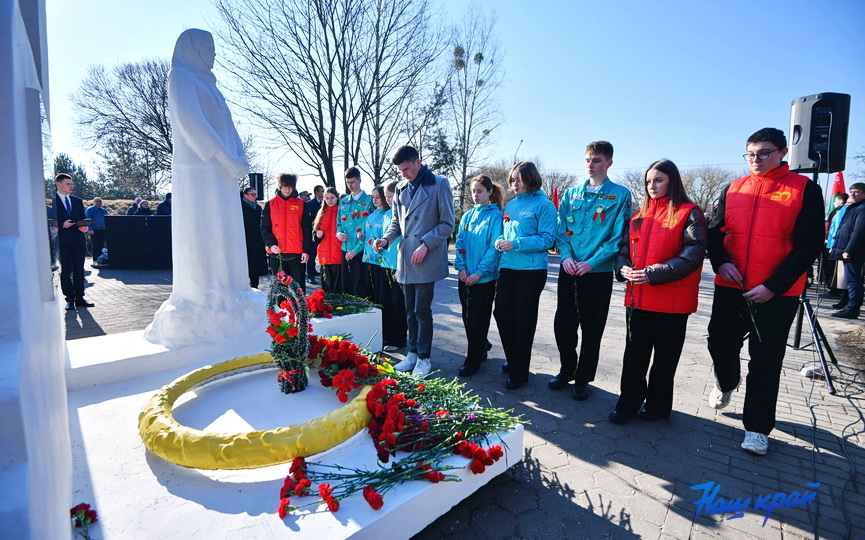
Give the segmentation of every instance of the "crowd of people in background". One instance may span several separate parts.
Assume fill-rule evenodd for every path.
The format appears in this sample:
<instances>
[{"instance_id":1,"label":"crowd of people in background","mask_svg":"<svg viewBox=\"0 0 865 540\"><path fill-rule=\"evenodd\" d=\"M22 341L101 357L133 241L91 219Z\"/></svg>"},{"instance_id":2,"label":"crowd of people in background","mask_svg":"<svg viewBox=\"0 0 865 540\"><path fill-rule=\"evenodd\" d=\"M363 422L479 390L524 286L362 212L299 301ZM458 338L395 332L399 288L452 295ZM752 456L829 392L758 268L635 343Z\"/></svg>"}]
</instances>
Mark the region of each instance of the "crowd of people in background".
<instances>
[{"instance_id":1,"label":"crowd of people in background","mask_svg":"<svg viewBox=\"0 0 865 540\"><path fill-rule=\"evenodd\" d=\"M561 369L547 384L553 390L569 388L573 400L590 400L615 279L625 282L626 333L619 398L608 419L619 426L635 419L652 422L668 418L673 410L675 373L684 346L688 317L696 311L703 262L708 253L716 277L707 341L716 382L706 400L711 408L725 408L741 381L739 356L745 340L749 340L749 361L743 413L745 432L742 448L758 455L766 454L772 429L786 340L810 267L823 246L825 228L821 190L815 182L788 170L786 136L779 130L765 127L748 138L744 157L751 173L725 187L708 223L701 208L689 200L678 167L664 158L645 169L642 206L633 209L631 192L607 177L613 162L613 146L604 140L589 144L584 155L588 179L566 190L557 206L543 193L541 175L533 162L516 162L507 175L511 199L487 176L479 175L468 182L474 204L456 225L449 182L422 165L415 148L401 147L392 159L404 180L374 187L369 195L361 187L361 172L353 166L345 172L347 194L315 187L315 210L304 212L302 201L284 211L285 218L261 220L261 234L271 253L290 253L280 268L299 281L304 280L301 265L318 259L324 290L367 297L382 305L384 343L391 349L408 348L395 369L425 376L432 368L432 305L435 283L448 276L448 238L456 228L454 261L466 340L466 357L458 375L468 378L481 370L492 347L488 333L494 316L504 353L505 388L513 391L528 383L541 294L547 282L549 249L558 249L560 256L554 329ZM862 300L863 184L853 184L847 205L843 197L828 221L827 259L839 261L849 292L837 305L839 317L858 318ZM281 175L279 193L264 209L295 199L296 177Z\"/></svg>"}]
</instances>

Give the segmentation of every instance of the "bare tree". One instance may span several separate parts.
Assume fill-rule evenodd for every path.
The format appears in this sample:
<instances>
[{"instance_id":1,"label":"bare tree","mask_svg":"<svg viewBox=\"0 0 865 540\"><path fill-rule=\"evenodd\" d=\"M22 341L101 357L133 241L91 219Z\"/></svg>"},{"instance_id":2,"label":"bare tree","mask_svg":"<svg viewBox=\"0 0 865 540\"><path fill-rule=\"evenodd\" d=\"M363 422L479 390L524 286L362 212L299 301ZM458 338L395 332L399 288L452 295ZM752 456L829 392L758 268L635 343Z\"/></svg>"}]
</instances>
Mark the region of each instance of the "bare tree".
<instances>
[{"instance_id":1,"label":"bare tree","mask_svg":"<svg viewBox=\"0 0 865 540\"><path fill-rule=\"evenodd\" d=\"M453 144L458 156L457 176L454 180L459 194L459 207L465 203L465 185L469 178L468 171L478 166L478 162L484 158L482 151L489 142L494 131L502 122L497 96L504 77L498 45L494 35L495 16L484 14L476 8L470 8L463 25L454 30L452 39L453 49L451 60L452 73L448 80L446 121L453 126L454 134Z\"/></svg>"},{"instance_id":2,"label":"bare tree","mask_svg":"<svg viewBox=\"0 0 865 540\"><path fill-rule=\"evenodd\" d=\"M316 171L327 186L336 186L336 163L340 161L343 169L356 164L367 165L376 184L384 178L387 158L405 125L401 117L406 114L417 86L427 84L426 74L440 49L437 35L427 22L430 17L428 0L217 0L217 7L225 26L219 33L227 52L220 64L240 82L234 89L239 97L239 104L268 135L271 144L285 147L307 166Z\"/></svg>"},{"instance_id":3,"label":"bare tree","mask_svg":"<svg viewBox=\"0 0 865 540\"><path fill-rule=\"evenodd\" d=\"M635 213L637 208L642 204L642 200L645 193L644 171L636 169L628 169L616 177L615 181L629 189L632 195L632 203Z\"/></svg>"},{"instance_id":4,"label":"bare tree","mask_svg":"<svg viewBox=\"0 0 865 540\"><path fill-rule=\"evenodd\" d=\"M433 83L433 68L441 51L442 35L432 20L428 0L378 0L369 8L365 49L371 61L362 58L357 75L358 85L366 83L366 90L361 96L359 125L364 135L367 151L362 161L368 166L375 184L381 183L388 175L388 155L403 143L403 118L410 115L420 122L419 129L423 129L440 107L441 90L435 84L429 106L419 114L413 110L417 105L414 99ZM356 155L355 162L361 161Z\"/></svg>"},{"instance_id":5,"label":"bare tree","mask_svg":"<svg viewBox=\"0 0 865 540\"><path fill-rule=\"evenodd\" d=\"M138 62L120 64L109 71L98 65L90 67L85 78L71 98L76 111L76 121L79 135L93 148L100 146L105 153L120 138L130 147L145 153L153 163L154 169L164 182L170 173L172 150L171 129L168 112L167 81L170 64L167 60L146 60Z\"/></svg>"},{"instance_id":6,"label":"bare tree","mask_svg":"<svg viewBox=\"0 0 865 540\"><path fill-rule=\"evenodd\" d=\"M851 180L865 181L865 148L853 157L853 159L859 162L859 169L851 174L849 175Z\"/></svg>"},{"instance_id":7,"label":"bare tree","mask_svg":"<svg viewBox=\"0 0 865 540\"><path fill-rule=\"evenodd\" d=\"M694 203L701 207L705 213L711 210L714 203L719 197L724 186L730 183L736 176L734 172L718 167L709 165L683 171L682 176L686 192Z\"/></svg>"}]
</instances>

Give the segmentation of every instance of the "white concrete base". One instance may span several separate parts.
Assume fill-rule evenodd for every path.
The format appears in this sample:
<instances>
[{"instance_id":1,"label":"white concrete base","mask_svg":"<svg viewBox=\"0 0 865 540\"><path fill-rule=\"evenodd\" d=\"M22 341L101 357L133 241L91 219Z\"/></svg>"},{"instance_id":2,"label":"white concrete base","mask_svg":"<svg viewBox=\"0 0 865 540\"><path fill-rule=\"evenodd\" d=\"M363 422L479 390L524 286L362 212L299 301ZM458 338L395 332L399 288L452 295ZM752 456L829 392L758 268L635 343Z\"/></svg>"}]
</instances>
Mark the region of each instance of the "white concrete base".
<instances>
[{"instance_id":1,"label":"white concrete base","mask_svg":"<svg viewBox=\"0 0 865 540\"><path fill-rule=\"evenodd\" d=\"M99 511L100 521L93 529L94 537L103 539L206 538L283 538L294 534L304 538L406 538L418 532L470 494L522 458L523 427L502 435L505 456L482 475L473 475L468 469L469 460L455 455L447 461L464 468L458 472L462 482L409 482L384 495L384 508L373 511L360 494L344 499L338 512L332 513L321 506L291 514L283 521L277 516L279 490L288 471L288 464L247 471L205 471L189 469L162 460L146 451L137 433L137 415L156 389L185 373L185 369L174 370L107 385L85 388L70 392L69 405L74 464L74 502L89 502ZM224 431L273 428L275 423L293 423L315 417L329 406L341 406L331 390L321 388L314 375L306 392L286 396L278 392L275 369L222 379L197 389L175 407L177 419L189 426ZM342 445L311 460L367 468L376 466L376 454L365 430ZM304 498L292 498L292 504L304 504Z\"/></svg>"},{"instance_id":2,"label":"white concrete base","mask_svg":"<svg viewBox=\"0 0 865 540\"><path fill-rule=\"evenodd\" d=\"M374 308L371 312L337 317L330 319L319 318L311 319L314 334L321 336L326 336L338 334L351 334L351 341L363 347L372 352L378 352L382 350L383 346L381 331L382 325L381 310Z\"/></svg>"},{"instance_id":3,"label":"white concrete base","mask_svg":"<svg viewBox=\"0 0 865 540\"><path fill-rule=\"evenodd\" d=\"M262 311L260 332L228 338L218 335L212 336L222 341L172 348L152 343L144 338L145 331L136 331L67 341L66 382L69 390L113 383L180 367L188 367L190 371L195 368L240 356L262 352L270 347L272 339L265 333L266 323ZM363 345L369 344L368 349L376 353L382 349L381 326L381 311L375 308L372 312L328 319L311 319L314 334L324 336L343 333L351 333L353 342Z\"/></svg>"}]
</instances>

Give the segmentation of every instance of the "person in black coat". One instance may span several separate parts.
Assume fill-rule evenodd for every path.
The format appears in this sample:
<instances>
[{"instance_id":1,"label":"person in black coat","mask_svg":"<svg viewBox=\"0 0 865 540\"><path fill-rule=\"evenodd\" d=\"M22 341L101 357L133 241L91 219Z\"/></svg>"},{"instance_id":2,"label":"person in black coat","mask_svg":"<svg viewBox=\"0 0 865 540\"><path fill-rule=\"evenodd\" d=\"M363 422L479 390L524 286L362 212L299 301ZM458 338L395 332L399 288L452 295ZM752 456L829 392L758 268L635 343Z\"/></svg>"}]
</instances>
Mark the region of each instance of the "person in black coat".
<instances>
[{"instance_id":1,"label":"person in black coat","mask_svg":"<svg viewBox=\"0 0 865 540\"><path fill-rule=\"evenodd\" d=\"M65 310L70 310L95 306L84 298L85 291L84 276L84 264L86 252L86 243L85 234L88 229L87 225L79 227L75 224L86 217L83 202L80 198L71 195L74 185L72 178L69 174L61 173L54 178L57 191L54 198L55 221L58 225L58 240L61 267L60 278L61 289L66 301Z\"/></svg>"},{"instance_id":2,"label":"person in black coat","mask_svg":"<svg viewBox=\"0 0 865 540\"><path fill-rule=\"evenodd\" d=\"M846 210L838 228L830 254L830 260L842 261L848 289L848 298L845 306L840 306L842 310L831 315L838 318L855 319L859 317L863 299L863 266L865 266L865 203L865 183L854 183L849 188L849 198Z\"/></svg>"},{"instance_id":3,"label":"person in black coat","mask_svg":"<svg viewBox=\"0 0 865 540\"><path fill-rule=\"evenodd\" d=\"M324 193L324 187L320 185L316 185L313 192L314 196L313 198L305 203L305 209L312 223L315 219L317 214L323 203ZM316 270L316 254L312 253L307 263L306 276L307 274L307 281L311 284L316 284L315 278L318 273Z\"/></svg>"},{"instance_id":4,"label":"person in black coat","mask_svg":"<svg viewBox=\"0 0 865 540\"><path fill-rule=\"evenodd\" d=\"M260 276L268 273L268 266L265 245L260 230L262 209L257 202L257 193L255 188L250 187L241 191L241 202L245 235L246 253L249 279L251 288L258 288Z\"/></svg>"},{"instance_id":5,"label":"person in black coat","mask_svg":"<svg viewBox=\"0 0 865 540\"><path fill-rule=\"evenodd\" d=\"M134 215L139 216L150 216L154 215L152 210L150 208L148 200L142 200L140 203L138 208Z\"/></svg>"}]
</instances>

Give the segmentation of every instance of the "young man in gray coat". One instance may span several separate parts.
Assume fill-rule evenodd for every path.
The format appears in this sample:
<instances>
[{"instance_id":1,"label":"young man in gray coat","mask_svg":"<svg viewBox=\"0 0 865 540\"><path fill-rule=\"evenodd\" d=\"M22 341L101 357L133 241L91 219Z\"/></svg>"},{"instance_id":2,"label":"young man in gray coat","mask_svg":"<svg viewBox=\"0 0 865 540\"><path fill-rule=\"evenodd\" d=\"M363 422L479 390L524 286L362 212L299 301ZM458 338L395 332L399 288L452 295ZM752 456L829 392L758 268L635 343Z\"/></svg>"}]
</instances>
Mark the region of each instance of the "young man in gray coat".
<instances>
[{"instance_id":1,"label":"young man in gray coat","mask_svg":"<svg viewBox=\"0 0 865 540\"><path fill-rule=\"evenodd\" d=\"M410 146L403 146L393 156L392 163L397 166L405 180L398 184L394 195L393 218L389 228L384 237L374 243L376 253L386 247L402 235L403 239L399 246L396 280L404 286L409 352L405 359L394 367L399 371L412 371L413 375L420 376L428 374L431 369L430 356L433 330L431 305L436 281L444 279L449 273L447 254L447 239L454 229L454 215L452 193L447 179L434 174L425 166L421 165L418 151Z\"/></svg>"}]
</instances>

